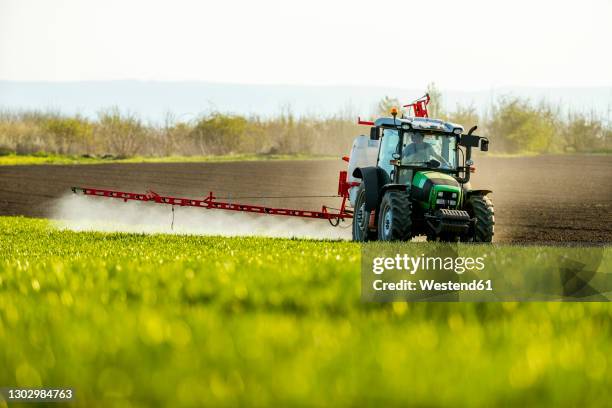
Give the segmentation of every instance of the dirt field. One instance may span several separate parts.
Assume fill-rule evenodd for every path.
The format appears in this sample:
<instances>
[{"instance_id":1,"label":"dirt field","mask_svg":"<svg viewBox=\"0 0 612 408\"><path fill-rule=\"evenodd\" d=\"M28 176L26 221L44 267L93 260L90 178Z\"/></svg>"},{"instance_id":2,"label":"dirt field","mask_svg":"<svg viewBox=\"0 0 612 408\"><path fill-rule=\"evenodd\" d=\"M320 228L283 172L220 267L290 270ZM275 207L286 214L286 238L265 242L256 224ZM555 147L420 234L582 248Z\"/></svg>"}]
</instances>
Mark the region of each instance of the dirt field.
<instances>
[{"instance_id":1,"label":"dirt field","mask_svg":"<svg viewBox=\"0 0 612 408\"><path fill-rule=\"evenodd\" d=\"M252 196L333 195L337 193L337 172L345 167L343 162L331 160L311 161L273 161L265 162L130 164L23 166L0 167L0 215L49 216L55 199L69 193L71 186L95 187L140 192L151 189L160 194L170 194L187 197L202 197L212 190L219 196L230 196L232 200ZM472 180L473 187L491 189L496 211L496 242L515 242L530 243L563 242L612 243L612 156L586 156L574 155L513 158L476 158L477 171ZM319 209L322 204L338 206L340 200L331 198L244 198L240 202L309 209ZM326 222L321 221L321 228L330 228Z\"/></svg>"}]
</instances>

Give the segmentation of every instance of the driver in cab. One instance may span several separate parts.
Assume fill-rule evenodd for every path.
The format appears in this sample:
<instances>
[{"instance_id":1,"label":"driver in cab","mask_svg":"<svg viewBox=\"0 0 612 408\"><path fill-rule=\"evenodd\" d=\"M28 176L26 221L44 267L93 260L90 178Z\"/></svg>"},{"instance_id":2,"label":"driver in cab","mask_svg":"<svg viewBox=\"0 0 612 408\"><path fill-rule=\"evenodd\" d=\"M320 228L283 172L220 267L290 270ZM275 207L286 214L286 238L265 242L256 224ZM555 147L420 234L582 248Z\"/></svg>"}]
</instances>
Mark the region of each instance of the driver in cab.
<instances>
[{"instance_id":1,"label":"driver in cab","mask_svg":"<svg viewBox=\"0 0 612 408\"><path fill-rule=\"evenodd\" d=\"M424 135L421 133L414 133L410 135L412 142L404 147L402 158L402 162L406 164L417 164L428 163L432 158L438 161L445 167L450 168L449 162L435 152L434 148L428 143L424 142Z\"/></svg>"}]
</instances>

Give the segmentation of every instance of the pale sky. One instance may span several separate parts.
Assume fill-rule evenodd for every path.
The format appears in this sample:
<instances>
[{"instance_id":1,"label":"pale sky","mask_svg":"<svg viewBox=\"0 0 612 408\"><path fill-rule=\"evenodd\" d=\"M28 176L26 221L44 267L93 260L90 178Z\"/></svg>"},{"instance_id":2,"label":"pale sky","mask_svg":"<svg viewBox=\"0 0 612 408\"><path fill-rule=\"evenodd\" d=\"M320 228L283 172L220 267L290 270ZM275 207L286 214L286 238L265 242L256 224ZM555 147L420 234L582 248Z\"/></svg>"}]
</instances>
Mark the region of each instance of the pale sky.
<instances>
[{"instance_id":1,"label":"pale sky","mask_svg":"<svg viewBox=\"0 0 612 408\"><path fill-rule=\"evenodd\" d=\"M322 0L299 1L251 0L214 1L196 0L0 0L0 80L44 80L55 81L127 79L152 80L194 80L220 82L270 84L377 85L420 89L433 80L443 89L472 90L508 86L564 87L569 86L612 86L612 0L497 0L346 1Z\"/></svg>"}]
</instances>

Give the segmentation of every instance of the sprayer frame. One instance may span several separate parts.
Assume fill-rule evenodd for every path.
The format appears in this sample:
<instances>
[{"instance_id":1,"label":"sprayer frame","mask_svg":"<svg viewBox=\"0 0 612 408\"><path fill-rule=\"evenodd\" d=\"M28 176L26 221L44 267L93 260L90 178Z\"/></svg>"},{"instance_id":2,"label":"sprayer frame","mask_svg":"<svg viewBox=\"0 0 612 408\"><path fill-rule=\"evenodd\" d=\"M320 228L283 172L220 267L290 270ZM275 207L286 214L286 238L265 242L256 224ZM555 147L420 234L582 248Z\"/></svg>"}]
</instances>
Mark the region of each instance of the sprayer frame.
<instances>
[{"instance_id":1,"label":"sprayer frame","mask_svg":"<svg viewBox=\"0 0 612 408\"><path fill-rule=\"evenodd\" d=\"M217 201L212 191L204 199L185 198L159 195L153 191L148 191L146 194L84 187L72 187L73 193L91 196L103 197L121 199L125 202L129 200L135 201L154 202L154 203L185 207L186 206L233 211L248 212L262 214L289 216L318 219L326 219L334 226L338 225L340 221L353 218L353 212L347 209L347 200L349 196L348 189L358 183L353 183L347 182L347 171L341 171L339 175L338 190L338 196L342 198L342 202L338 212L330 212L328 206L322 206L320 211L281 208L264 206Z\"/></svg>"}]
</instances>

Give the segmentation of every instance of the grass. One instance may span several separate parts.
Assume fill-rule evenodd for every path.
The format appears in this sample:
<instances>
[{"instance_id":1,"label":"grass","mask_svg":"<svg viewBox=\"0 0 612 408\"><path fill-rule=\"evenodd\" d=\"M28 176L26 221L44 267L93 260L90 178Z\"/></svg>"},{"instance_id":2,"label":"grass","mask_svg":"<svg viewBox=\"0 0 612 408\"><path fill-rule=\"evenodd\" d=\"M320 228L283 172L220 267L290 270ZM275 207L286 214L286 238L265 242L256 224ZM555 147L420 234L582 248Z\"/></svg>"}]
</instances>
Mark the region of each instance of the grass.
<instances>
[{"instance_id":1,"label":"grass","mask_svg":"<svg viewBox=\"0 0 612 408\"><path fill-rule=\"evenodd\" d=\"M0 386L71 386L77 390L77 406L265 406L370 406L605 406L612 396L612 305L607 303L365 304L360 301L360 246L349 242L158 235L83 233L55 230L47 220L3 217L0 226Z\"/></svg>"},{"instance_id":2,"label":"grass","mask_svg":"<svg viewBox=\"0 0 612 408\"><path fill-rule=\"evenodd\" d=\"M49 154L17 155L12 153L5 155L0 155L0 166L33 165L60 165L126 163L178 163L211 162L250 161L291 160L319 160L334 159L339 160L340 156L326 156L302 154L280 154L268 155L246 154L211 156L165 156L161 157L145 156L138 156L126 158L109 158L105 159L98 157L89 157L65 155ZM523 153L511 154L486 152L488 153L481 153L475 157L487 157L511 158L524 157L533 157L543 155L552 155L549 153L544 154L532 153ZM593 155L607 155L610 153L600 152L595 153L566 153L568 154ZM564 155L565 153L558 153L558 155Z\"/></svg>"},{"instance_id":3,"label":"grass","mask_svg":"<svg viewBox=\"0 0 612 408\"><path fill-rule=\"evenodd\" d=\"M88 157L52 154L45 154L23 155L9 154L0 157L0 166L56 164L57 165L84 164L125 163L161 163L206 162L245 161L289 160L316 160L334 158L339 159L339 157L331 156L321 156L300 154L290 155L242 155L202 156L180 156L150 157L138 156L120 159L116 158L109 159L105 159L97 157Z\"/></svg>"}]
</instances>

